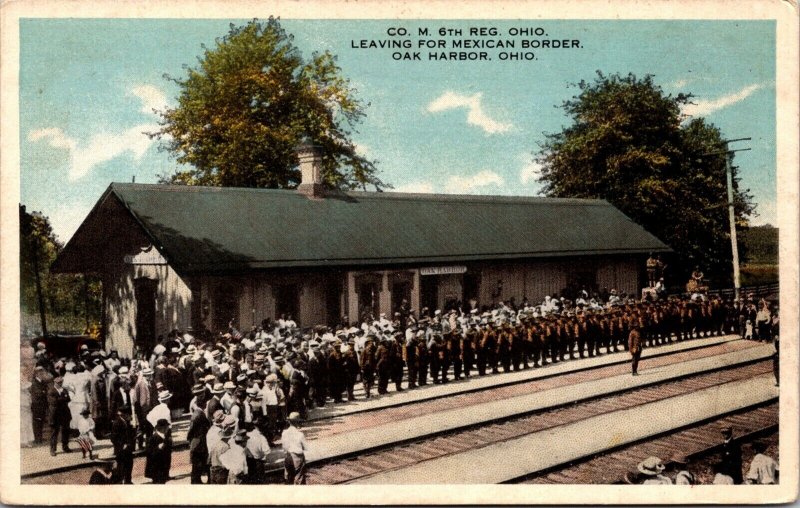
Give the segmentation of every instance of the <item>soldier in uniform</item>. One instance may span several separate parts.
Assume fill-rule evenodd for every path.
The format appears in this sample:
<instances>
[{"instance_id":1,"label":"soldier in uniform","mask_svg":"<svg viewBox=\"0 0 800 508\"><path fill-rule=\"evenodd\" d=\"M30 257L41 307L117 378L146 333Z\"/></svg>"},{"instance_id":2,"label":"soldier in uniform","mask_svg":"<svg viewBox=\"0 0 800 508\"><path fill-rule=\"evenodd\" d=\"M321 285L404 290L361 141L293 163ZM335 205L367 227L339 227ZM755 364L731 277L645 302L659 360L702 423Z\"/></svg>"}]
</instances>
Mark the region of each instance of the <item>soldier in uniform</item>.
<instances>
[{"instance_id":1,"label":"soldier in uniform","mask_svg":"<svg viewBox=\"0 0 800 508\"><path fill-rule=\"evenodd\" d=\"M348 401L355 401L354 388L360 369L354 350L352 346L342 346L344 352L342 358L342 365L344 372L345 385Z\"/></svg>"},{"instance_id":2,"label":"soldier in uniform","mask_svg":"<svg viewBox=\"0 0 800 508\"><path fill-rule=\"evenodd\" d=\"M448 341L448 355L453 367L453 374L454 380L460 380L462 376L463 359L462 342L463 338L460 332L456 328L452 328L449 334Z\"/></svg>"},{"instance_id":3,"label":"soldier in uniform","mask_svg":"<svg viewBox=\"0 0 800 508\"><path fill-rule=\"evenodd\" d=\"M411 329L409 338L404 337L400 337L399 340L402 340L402 360L408 371L408 388L411 389L416 388L417 379L418 377L415 339L416 331L413 326Z\"/></svg>"},{"instance_id":4,"label":"soldier in uniform","mask_svg":"<svg viewBox=\"0 0 800 508\"><path fill-rule=\"evenodd\" d=\"M462 354L463 370L465 377L469 377L474 366L475 356L475 349L476 347L478 334L475 325L469 325L464 335L461 339L461 348Z\"/></svg>"},{"instance_id":5,"label":"soldier in uniform","mask_svg":"<svg viewBox=\"0 0 800 508\"><path fill-rule=\"evenodd\" d=\"M415 351L415 359L417 363L418 381L419 386L423 386L427 385L427 380L429 364L429 352L425 341L424 332L420 330L417 333L414 339Z\"/></svg>"},{"instance_id":6,"label":"soldier in uniform","mask_svg":"<svg viewBox=\"0 0 800 508\"><path fill-rule=\"evenodd\" d=\"M503 368L503 372L510 372L511 368L511 356L510 352L511 332L511 326L508 324L504 324L497 335L496 354L500 364Z\"/></svg>"},{"instance_id":7,"label":"soldier in uniform","mask_svg":"<svg viewBox=\"0 0 800 508\"><path fill-rule=\"evenodd\" d=\"M403 391L402 384L404 362L402 349L403 333L400 331L396 331L389 344L390 350L390 377L395 386L397 392Z\"/></svg>"},{"instance_id":8,"label":"soldier in uniform","mask_svg":"<svg viewBox=\"0 0 800 508\"><path fill-rule=\"evenodd\" d=\"M329 394L336 404L342 401L342 393L345 389L344 371L342 367L341 345L341 341L337 341L332 347L328 357L327 366L329 385Z\"/></svg>"},{"instance_id":9,"label":"soldier in uniform","mask_svg":"<svg viewBox=\"0 0 800 508\"><path fill-rule=\"evenodd\" d=\"M374 335L368 335L366 338L366 343L361 355L361 369L362 381L366 398L370 398L376 370L376 348L374 342Z\"/></svg>"},{"instance_id":10,"label":"soldier in uniform","mask_svg":"<svg viewBox=\"0 0 800 508\"><path fill-rule=\"evenodd\" d=\"M388 341L384 338L378 347L376 353L376 369L378 380L378 394L386 394L389 381L391 361Z\"/></svg>"}]
</instances>

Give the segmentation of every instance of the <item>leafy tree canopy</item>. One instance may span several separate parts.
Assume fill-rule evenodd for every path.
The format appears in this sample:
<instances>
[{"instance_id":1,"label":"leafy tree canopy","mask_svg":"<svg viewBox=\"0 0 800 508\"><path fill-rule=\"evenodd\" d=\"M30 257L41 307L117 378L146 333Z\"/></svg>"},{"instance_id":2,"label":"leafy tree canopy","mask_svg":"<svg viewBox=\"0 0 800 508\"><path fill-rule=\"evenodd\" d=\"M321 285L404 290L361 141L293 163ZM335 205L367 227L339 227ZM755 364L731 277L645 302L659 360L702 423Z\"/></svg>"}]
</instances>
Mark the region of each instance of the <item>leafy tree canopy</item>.
<instances>
[{"instance_id":1,"label":"leafy tree canopy","mask_svg":"<svg viewBox=\"0 0 800 508\"><path fill-rule=\"evenodd\" d=\"M677 252L668 272L679 278L672 283L686 282L683 275L696 264L719 283L730 281L731 257L725 163L725 145L719 129L702 118L687 119L681 112L681 107L691 102L690 94L666 95L649 75L641 79L632 74L607 76L598 71L596 80L577 83L579 93L561 105L571 123L560 132L547 134L535 158L543 169L539 179L544 185L544 194L557 197L598 198L607 200ZM755 210L749 190L740 188L734 166L734 201L738 227L747 227L747 217Z\"/></svg>"},{"instance_id":2,"label":"leafy tree canopy","mask_svg":"<svg viewBox=\"0 0 800 508\"><path fill-rule=\"evenodd\" d=\"M206 48L196 67L187 69L188 75L184 78L165 77L179 86L178 106L159 113L162 117L160 130L149 135L162 141L162 147L173 154L179 162L192 167L163 177L161 182L195 185L282 188L292 188L301 181L294 148L307 136L324 150L322 175L325 183L332 188L349 189L371 185L377 188L385 186L377 176L375 163L358 154L350 134L363 118L366 105L356 97L356 91L342 75L334 56L328 52L314 53L307 62L293 44L293 36L285 32L277 19L271 17L265 22L254 20L241 27L232 25L228 34L216 40L214 48Z\"/></svg>"}]
</instances>

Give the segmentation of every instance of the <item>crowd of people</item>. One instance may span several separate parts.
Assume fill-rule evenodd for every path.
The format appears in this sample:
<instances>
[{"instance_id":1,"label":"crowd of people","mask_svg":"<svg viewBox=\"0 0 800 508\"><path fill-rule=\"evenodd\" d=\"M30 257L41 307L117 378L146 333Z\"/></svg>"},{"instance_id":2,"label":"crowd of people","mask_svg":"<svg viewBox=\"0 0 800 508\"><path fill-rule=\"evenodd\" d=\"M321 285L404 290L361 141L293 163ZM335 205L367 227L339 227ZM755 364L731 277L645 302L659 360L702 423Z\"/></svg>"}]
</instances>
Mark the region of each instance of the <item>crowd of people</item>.
<instances>
[{"instance_id":1,"label":"crowd of people","mask_svg":"<svg viewBox=\"0 0 800 508\"><path fill-rule=\"evenodd\" d=\"M581 290L573 300L548 296L540 303L505 301L491 308L479 308L475 302L457 308L413 311L404 300L391 317L366 315L358 322L302 329L288 316L263 320L260 326L242 332L232 323L220 333L172 330L149 351L138 351L133 359L121 359L115 350L90 351L85 345L74 358L53 357L43 343L36 344L35 367L30 388L34 441L41 444L45 423L51 426L50 451L55 456L60 436L62 452L69 452L69 436L78 432L81 451L91 460L96 439L110 437L114 447L117 476L122 483L130 483L134 450L145 450L148 457L147 477L158 483L168 479L172 421L189 412L191 421L188 433L193 483L263 483L265 459L280 436L286 456L287 482L304 483L304 439L298 427L313 408L355 400L355 386L360 381L366 399L389 392L391 386L398 391L470 377L544 367L549 364L631 349L634 356L643 348L696 337L736 333L751 340L770 340L779 333L777 307L745 296L741 301L725 301L716 297L668 298L655 301L638 301L612 290L606 301ZM630 338L639 336L634 347Z\"/></svg>"},{"instance_id":2,"label":"crowd of people","mask_svg":"<svg viewBox=\"0 0 800 508\"><path fill-rule=\"evenodd\" d=\"M773 458L766 454L767 444L759 439L751 443L753 455L745 475L743 468L742 446L733 436L733 428L725 427L721 430L723 439L717 459L712 462L709 471L701 471L711 478L710 484L721 485L751 484L762 485L778 484L779 465ZM660 458L652 456L639 463L636 470L625 475L624 481L629 484L656 485L694 485L704 483L699 480L700 475L690 471L699 467L689 468L690 460L686 455L676 454L665 464Z\"/></svg>"}]
</instances>

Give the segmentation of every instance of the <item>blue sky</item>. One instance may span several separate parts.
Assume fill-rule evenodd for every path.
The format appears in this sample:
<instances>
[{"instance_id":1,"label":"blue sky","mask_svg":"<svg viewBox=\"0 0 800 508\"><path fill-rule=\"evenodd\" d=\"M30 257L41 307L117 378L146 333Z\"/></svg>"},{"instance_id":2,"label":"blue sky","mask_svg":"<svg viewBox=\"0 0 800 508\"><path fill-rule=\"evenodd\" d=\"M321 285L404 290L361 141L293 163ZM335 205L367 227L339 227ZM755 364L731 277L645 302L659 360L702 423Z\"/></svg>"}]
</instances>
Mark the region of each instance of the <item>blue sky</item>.
<instances>
[{"instance_id":1,"label":"blue sky","mask_svg":"<svg viewBox=\"0 0 800 508\"><path fill-rule=\"evenodd\" d=\"M773 21L491 21L281 20L305 55L325 48L336 54L343 72L369 107L354 139L365 154L377 160L381 178L400 191L522 195L536 195L539 190L532 156L546 132L558 132L568 121L557 105L577 92L569 83L593 79L596 72L651 74L667 93L692 92L696 103L683 113L708 118L728 138L753 137L741 146L753 148L736 156L743 184L753 192L760 217L753 217L753 224L776 223L775 34ZM184 64L194 65L203 45L226 33L231 22L242 24L244 20L24 19L20 22L20 83L21 203L49 215L58 236L66 242L111 181L156 182L158 175L172 173L178 164L141 132L155 130L157 118L151 111L173 104L178 89L162 75L184 76ZM441 27L466 29L478 26L493 26L503 34L513 27L543 27L552 39L581 39L581 49L536 49L537 61L436 62L425 60L428 50L422 50L423 62L394 61L391 49L352 49L351 40L386 40L389 27L404 27L414 34L423 26L433 34Z\"/></svg>"}]
</instances>

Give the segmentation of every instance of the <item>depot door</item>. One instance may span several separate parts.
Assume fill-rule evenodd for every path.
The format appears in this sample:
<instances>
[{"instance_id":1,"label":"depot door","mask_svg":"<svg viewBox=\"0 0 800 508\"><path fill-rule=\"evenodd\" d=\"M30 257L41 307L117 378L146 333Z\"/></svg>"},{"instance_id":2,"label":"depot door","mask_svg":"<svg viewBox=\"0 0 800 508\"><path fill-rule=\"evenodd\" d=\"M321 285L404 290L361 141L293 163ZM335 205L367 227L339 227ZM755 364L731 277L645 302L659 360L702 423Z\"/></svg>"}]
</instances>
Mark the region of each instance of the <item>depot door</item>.
<instances>
[{"instance_id":1,"label":"depot door","mask_svg":"<svg viewBox=\"0 0 800 508\"><path fill-rule=\"evenodd\" d=\"M156 310L155 306L156 300L157 281L145 278L139 278L134 281L134 289L136 304L136 333L135 342L140 351L148 351L155 346L156 333L155 326L155 320Z\"/></svg>"}]
</instances>

